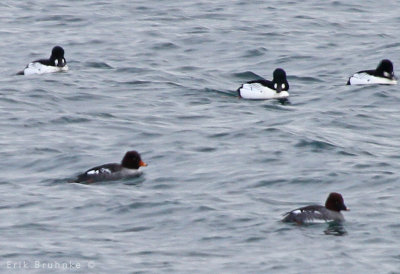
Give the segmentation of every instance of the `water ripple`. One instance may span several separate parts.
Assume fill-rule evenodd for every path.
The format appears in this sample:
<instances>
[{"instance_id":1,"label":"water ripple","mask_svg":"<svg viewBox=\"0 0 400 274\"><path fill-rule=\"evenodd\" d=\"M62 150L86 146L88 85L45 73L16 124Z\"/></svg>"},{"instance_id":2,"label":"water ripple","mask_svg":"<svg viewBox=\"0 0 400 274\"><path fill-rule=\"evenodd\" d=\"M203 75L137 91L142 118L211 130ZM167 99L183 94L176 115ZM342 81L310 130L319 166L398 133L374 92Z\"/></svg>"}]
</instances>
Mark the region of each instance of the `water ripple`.
<instances>
[{"instance_id":1,"label":"water ripple","mask_svg":"<svg viewBox=\"0 0 400 274\"><path fill-rule=\"evenodd\" d=\"M180 1L37 1L2 1L1 57L0 118L2 133L0 137L2 178L0 182L1 256L8 261L69 261L82 264L79 273L136 273L297 273L312 266L312 272L393 273L398 271L398 184L400 120L398 86L345 86L347 79L353 72L375 68L380 59L389 58L398 67L399 6L397 2L361 1L249 1ZM309 204L323 204L329 192L340 192L351 211L343 213L347 221L341 225L323 224L306 226L290 225L280 222L282 213ZM120 161L127 150L138 150L149 166L140 168L144 174L138 178L87 184L69 183L81 172L93 166ZM273 70L279 66L286 70L290 87L290 100L251 101L239 99L236 90L242 83L256 79L271 79ZM49 57L51 48L56 45L64 46L69 72L25 77L14 75L32 60ZM56 269L38 269L42 274Z\"/></svg>"}]
</instances>

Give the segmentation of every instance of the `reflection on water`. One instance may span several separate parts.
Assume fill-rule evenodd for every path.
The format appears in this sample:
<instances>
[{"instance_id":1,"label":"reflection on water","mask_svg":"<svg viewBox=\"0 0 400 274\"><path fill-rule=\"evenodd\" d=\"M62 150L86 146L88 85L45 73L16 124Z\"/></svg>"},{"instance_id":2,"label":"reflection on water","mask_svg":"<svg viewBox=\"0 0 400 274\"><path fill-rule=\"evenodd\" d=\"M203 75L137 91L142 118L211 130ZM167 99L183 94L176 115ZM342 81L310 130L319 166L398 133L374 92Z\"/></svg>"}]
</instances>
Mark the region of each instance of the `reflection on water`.
<instances>
[{"instance_id":1,"label":"reflection on water","mask_svg":"<svg viewBox=\"0 0 400 274\"><path fill-rule=\"evenodd\" d=\"M279 103L283 105L290 105L291 104L288 98L281 98L277 100L279 101Z\"/></svg>"},{"instance_id":2,"label":"reflection on water","mask_svg":"<svg viewBox=\"0 0 400 274\"><path fill-rule=\"evenodd\" d=\"M339 236L343 236L347 234L347 232L344 227L343 224L344 223L336 222L330 222L328 228L323 232L327 235Z\"/></svg>"}]
</instances>

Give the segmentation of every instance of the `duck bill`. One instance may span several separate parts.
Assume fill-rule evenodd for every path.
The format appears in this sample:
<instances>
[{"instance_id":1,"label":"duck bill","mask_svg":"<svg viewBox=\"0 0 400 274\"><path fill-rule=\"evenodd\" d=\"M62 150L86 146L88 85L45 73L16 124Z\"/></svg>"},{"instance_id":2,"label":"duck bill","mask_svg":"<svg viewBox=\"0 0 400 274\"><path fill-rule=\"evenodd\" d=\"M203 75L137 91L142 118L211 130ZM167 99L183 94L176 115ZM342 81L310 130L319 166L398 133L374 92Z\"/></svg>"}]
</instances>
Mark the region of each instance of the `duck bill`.
<instances>
[{"instance_id":1,"label":"duck bill","mask_svg":"<svg viewBox=\"0 0 400 274\"><path fill-rule=\"evenodd\" d=\"M276 89L276 92L279 93L282 91L282 88L279 84Z\"/></svg>"},{"instance_id":2,"label":"duck bill","mask_svg":"<svg viewBox=\"0 0 400 274\"><path fill-rule=\"evenodd\" d=\"M141 160L139 163L139 166L147 166L147 163L146 163Z\"/></svg>"},{"instance_id":3,"label":"duck bill","mask_svg":"<svg viewBox=\"0 0 400 274\"><path fill-rule=\"evenodd\" d=\"M343 204L339 206L340 209L338 210L346 211L350 211L350 209L344 204Z\"/></svg>"}]
</instances>

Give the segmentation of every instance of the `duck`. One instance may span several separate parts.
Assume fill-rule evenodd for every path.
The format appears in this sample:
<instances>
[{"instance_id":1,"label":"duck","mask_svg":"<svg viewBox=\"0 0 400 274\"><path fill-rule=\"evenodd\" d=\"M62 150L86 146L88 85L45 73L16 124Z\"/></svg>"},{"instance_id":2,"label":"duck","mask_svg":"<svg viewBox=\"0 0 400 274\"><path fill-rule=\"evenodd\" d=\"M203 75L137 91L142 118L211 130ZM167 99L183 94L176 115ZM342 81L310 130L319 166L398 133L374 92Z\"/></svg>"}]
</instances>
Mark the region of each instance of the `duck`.
<instances>
[{"instance_id":1,"label":"duck","mask_svg":"<svg viewBox=\"0 0 400 274\"><path fill-rule=\"evenodd\" d=\"M24 70L17 73L19 75L28 75L41 74L59 72L64 71L68 71L68 66L66 61L64 57L64 49L60 46L55 46L52 50L51 55L49 59L40 59L32 62L27 65Z\"/></svg>"},{"instance_id":2,"label":"duck","mask_svg":"<svg viewBox=\"0 0 400 274\"><path fill-rule=\"evenodd\" d=\"M397 84L397 79L394 74L393 65L391 61L387 59L383 59L379 64L375 70L368 70L360 71L350 76L347 82L347 85L363 85L380 84L393 85Z\"/></svg>"},{"instance_id":3,"label":"duck","mask_svg":"<svg viewBox=\"0 0 400 274\"><path fill-rule=\"evenodd\" d=\"M140 176L142 173L139 168L148 165L142 161L141 156L138 152L133 150L134 151L128 151L124 156L121 163L109 163L94 167L89 169L83 173L78 175L76 180L73 182L78 183L91 183L100 181L113 180L117 180L127 178Z\"/></svg>"},{"instance_id":4,"label":"duck","mask_svg":"<svg viewBox=\"0 0 400 274\"><path fill-rule=\"evenodd\" d=\"M273 73L273 80L271 81L263 79L250 81L240 86L237 90L238 94L240 98L257 100L274 99L283 99L289 97L289 93L288 92L289 88L289 84L286 78L286 72L281 68L276 68Z\"/></svg>"},{"instance_id":5,"label":"duck","mask_svg":"<svg viewBox=\"0 0 400 274\"><path fill-rule=\"evenodd\" d=\"M284 214L283 222L293 222L299 224L303 224L316 222L320 221L327 222L331 221L340 222L344 222L345 220L343 215L340 211L349 211L349 210L344 203L344 200L341 194L336 192L329 193L329 195L325 203L325 206L316 204L298 208Z\"/></svg>"}]
</instances>

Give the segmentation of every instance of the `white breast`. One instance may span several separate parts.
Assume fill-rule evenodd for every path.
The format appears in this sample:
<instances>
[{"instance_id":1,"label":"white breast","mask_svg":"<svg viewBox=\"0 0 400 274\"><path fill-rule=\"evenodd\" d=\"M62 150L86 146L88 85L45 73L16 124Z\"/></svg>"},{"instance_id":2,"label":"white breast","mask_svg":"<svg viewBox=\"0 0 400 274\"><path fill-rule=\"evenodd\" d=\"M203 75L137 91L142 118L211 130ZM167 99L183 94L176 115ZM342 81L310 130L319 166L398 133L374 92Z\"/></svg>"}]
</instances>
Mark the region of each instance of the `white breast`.
<instances>
[{"instance_id":1,"label":"white breast","mask_svg":"<svg viewBox=\"0 0 400 274\"><path fill-rule=\"evenodd\" d=\"M278 99L285 98L289 97L289 93L286 91L282 91L278 93L274 90L264 86L258 83L253 83L249 84L244 84L240 90L240 95L242 98L249 99L259 100L268 99Z\"/></svg>"},{"instance_id":2,"label":"white breast","mask_svg":"<svg viewBox=\"0 0 400 274\"><path fill-rule=\"evenodd\" d=\"M131 177L140 176L142 173L142 171L135 169L131 169L123 168L120 172L122 177Z\"/></svg>"},{"instance_id":3,"label":"white breast","mask_svg":"<svg viewBox=\"0 0 400 274\"><path fill-rule=\"evenodd\" d=\"M42 64L38 62L32 62L34 63L29 63L27 67L24 70L24 75L42 74L49 73L59 72L64 71L68 71L68 66L66 65L62 67L51 66L47 66Z\"/></svg>"},{"instance_id":4,"label":"white breast","mask_svg":"<svg viewBox=\"0 0 400 274\"><path fill-rule=\"evenodd\" d=\"M387 78L379 77L374 76L367 73L355 73L349 80L351 85L359 85L378 84L384 84L393 85L397 84L397 81L396 80L392 80Z\"/></svg>"}]
</instances>

